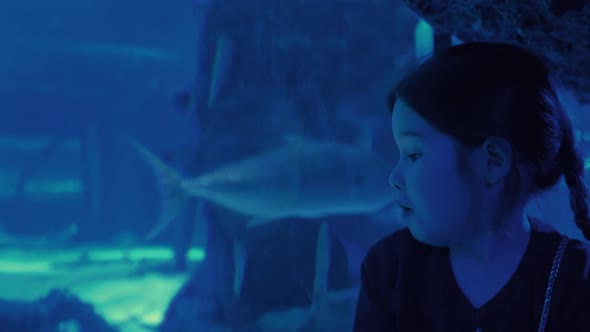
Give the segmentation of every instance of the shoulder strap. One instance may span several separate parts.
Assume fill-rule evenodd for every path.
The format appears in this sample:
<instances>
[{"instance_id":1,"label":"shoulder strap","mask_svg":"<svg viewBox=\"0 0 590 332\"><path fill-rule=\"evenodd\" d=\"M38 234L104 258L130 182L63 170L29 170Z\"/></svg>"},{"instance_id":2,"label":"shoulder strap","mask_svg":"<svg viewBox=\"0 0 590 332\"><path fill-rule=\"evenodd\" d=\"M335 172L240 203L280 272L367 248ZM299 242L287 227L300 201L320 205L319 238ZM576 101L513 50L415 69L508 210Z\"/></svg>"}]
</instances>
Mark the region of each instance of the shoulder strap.
<instances>
[{"instance_id":1,"label":"shoulder strap","mask_svg":"<svg viewBox=\"0 0 590 332\"><path fill-rule=\"evenodd\" d=\"M550 306L553 287L558 274L562 258L566 247L569 240L568 236L563 235L554 257L552 268L550 273L545 297L543 310L541 316L538 332L544 332Z\"/></svg>"}]
</instances>

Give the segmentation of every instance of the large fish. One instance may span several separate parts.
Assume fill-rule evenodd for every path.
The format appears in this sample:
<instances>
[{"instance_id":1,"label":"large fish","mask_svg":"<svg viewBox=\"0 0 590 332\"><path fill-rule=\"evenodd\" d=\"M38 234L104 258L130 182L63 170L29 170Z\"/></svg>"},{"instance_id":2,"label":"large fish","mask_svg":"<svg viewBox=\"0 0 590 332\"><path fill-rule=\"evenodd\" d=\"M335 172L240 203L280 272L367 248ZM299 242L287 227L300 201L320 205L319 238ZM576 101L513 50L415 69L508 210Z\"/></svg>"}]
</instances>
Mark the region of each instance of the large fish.
<instances>
[{"instance_id":1,"label":"large fish","mask_svg":"<svg viewBox=\"0 0 590 332\"><path fill-rule=\"evenodd\" d=\"M208 107L211 108L217 102L222 90L227 82L231 72L234 53L234 47L233 42L228 36L222 36L218 38L213 66L211 76L211 80L208 101Z\"/></svg>"},{"instance_id":2,"label":"large fish","mask_svg":"<svg viewBox=\"0 0 590 332\"><path fill-rule=\"evenodd\" d=\"M139 143L132 141L143 158L151 165L160 181L164 193L163 212L157 227L147 238L155 236L173 219L189 195L195 196L212 201L227 208L251 217L249 227L288 217L319 218L332 215L359 214L370 214L380 210L392 202L394 194L388 184L389 167L387 163L371 151L351 145L300 139L286 144L280 148L227 165L193 178L185 178Z\"/></svg>"},{"instance_id":3,"label":"large fish","mask_svg":"<svg viewBox=\"0 0 590 332\"><path fill-rule=\"evenodd\" d=\"M121 43L95 42L70 40L32 40L25 39L21 40L17 40L7 45L7 51L26 55L34 53L40 56L48 56L52 55L63 56L95 57L104 58L117 58L124 60L138 62L151 62L172 63L184 60L178 53L172 50L163 48L156 48L143 45L136 45Z\"/></svg>"}]
</instances>

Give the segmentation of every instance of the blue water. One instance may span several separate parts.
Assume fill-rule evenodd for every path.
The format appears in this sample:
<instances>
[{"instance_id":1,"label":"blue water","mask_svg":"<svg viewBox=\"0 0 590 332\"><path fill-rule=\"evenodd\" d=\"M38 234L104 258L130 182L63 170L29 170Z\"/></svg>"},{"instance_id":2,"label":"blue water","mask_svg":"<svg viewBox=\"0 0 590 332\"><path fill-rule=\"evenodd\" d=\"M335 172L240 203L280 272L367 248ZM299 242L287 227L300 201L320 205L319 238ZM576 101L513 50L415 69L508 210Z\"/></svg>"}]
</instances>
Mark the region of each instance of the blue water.
<instances>
[{"instance_id":1,"label":"blue water","mask_svg":"<svg viewBox=\"0 0 590 332\"><path fill-rule=\"evenodd\" d=\"M267 195L266 202L283 203L289 195L289 164L281 160L229 174L222 194L196 197L164 181L170 173L190 179L303 140L345 144L379 157L390 167L398 159L385 106L387 90L416 59L432 51L432 29L397 1L232 1L200 0L161 1L65 0L60 2L4 0L0 6L0 277L0 331L341 331L350 330L359 279L359 265L367 249L374 241L401 227L389 206L365 213L325 215L319 218L293 215L264 222L257 229L245 226L254 218L234 207L263 201L230 204L227 193L248 192L239 199ZM555 220L569 215L566 201L550 199L538 213ZM161 161L166 171L145 159L133 142L137 142ZM229 178L259 174L244 187L233 186ZM145 239L162 218L170 222L156 237ZM309 196L316 180L312 174L298 194ZM336 191L333 196L317 196L315 201L338 205ZM318 165L341 157L324 154L314 159ZM349 294L332 303L324 299L335 292ZM348 180L329 170L336 184ZM264 176L279 173L272 181Z\"/></svg>"}]
</instances>

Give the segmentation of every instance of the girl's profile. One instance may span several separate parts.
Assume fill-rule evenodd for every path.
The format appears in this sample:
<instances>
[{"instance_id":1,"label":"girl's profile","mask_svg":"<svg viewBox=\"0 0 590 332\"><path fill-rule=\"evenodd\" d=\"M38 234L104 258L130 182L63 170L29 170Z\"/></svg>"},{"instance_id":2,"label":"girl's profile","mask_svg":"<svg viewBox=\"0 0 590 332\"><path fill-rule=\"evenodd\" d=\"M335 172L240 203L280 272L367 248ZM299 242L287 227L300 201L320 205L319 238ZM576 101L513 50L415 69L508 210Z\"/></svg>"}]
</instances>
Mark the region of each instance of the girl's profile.
<instances>
[{"instance_id":1,"label":"girl's profile","mask_svg":"<svg viewBox=\"0 0 590 332\"><path fill-rule=\"evenodd\" d=\"M586 239L590 239L590 224L587 189L583 181L583 158L576 148L572 123L559 101L551 74L541 58L520 47L502 43L476 42L453 46L434 55L401 80L390 93L389 104L393 136L401 156L390 176L390 184L396 193L401 217L407 227L384 238L371 247L362 264L361 273L362 284L357 304L354 326L354 332L387 331L590 331L590 247L586 242L569 238L550 227L545 221L526 215L525 207L532 197L553 187L563 178L570 191L570 203L576 224Z\"/></svg>"}]
</instances>

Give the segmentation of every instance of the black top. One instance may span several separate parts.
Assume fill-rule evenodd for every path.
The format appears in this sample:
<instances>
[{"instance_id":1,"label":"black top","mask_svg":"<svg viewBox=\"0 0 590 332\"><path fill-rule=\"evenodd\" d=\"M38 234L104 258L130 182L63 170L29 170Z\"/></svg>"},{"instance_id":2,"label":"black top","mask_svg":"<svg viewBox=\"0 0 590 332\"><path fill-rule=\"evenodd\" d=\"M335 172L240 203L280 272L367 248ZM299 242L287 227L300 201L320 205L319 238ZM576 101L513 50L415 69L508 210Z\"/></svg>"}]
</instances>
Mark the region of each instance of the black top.
<instances>
[{"instance_id":1,"label":"black top","mask_svg":"<svg viewBox=\"0 0 590 332\"><path fill-rule=\"evenodd\" d=\"M496 331L537 331L544 302L548 280L554 257L562 236L549 226L531 217L531 232L529 242L523 258L509 281L495 296L480 308L474 307L456 283L450 262L448 248L436 248L417 241L406 228L389 235L372 246L364 260L361 269L362 284L356 310L354 332L382 332L431 331L474 332L479 328L481 332ZM590 331L590 245L572 238L567 245L553 290L552 300L546 326L546 332L559 331Z\"/></svg>"}]
</instances>

